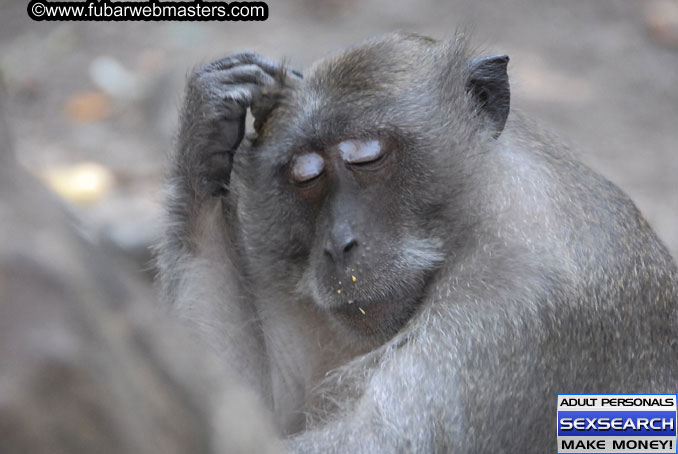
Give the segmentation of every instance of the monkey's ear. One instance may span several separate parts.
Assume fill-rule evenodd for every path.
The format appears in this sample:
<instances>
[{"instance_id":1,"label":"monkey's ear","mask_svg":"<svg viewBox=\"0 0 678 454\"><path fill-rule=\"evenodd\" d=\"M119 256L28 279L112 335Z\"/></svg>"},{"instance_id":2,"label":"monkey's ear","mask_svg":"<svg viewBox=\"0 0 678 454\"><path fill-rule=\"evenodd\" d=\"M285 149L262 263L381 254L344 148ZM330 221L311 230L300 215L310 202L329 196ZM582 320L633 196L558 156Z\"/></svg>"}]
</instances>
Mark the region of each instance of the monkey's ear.
<instances>
[{"instance_id":1,"label":"monkey's ear","mask_svg":"<svg viewBox=\"0 0 678 454\"><path fill-rule=\"evenodd\" d=\"M498 138L504 128L509 113L510 101L510 91L507 70L509 59L507 55L481 57L472 60L470 64L470 77L467 84L467 88L480 105L481 109L490 119L494 128L493 138Z\"/></svg>"}]
</instances>

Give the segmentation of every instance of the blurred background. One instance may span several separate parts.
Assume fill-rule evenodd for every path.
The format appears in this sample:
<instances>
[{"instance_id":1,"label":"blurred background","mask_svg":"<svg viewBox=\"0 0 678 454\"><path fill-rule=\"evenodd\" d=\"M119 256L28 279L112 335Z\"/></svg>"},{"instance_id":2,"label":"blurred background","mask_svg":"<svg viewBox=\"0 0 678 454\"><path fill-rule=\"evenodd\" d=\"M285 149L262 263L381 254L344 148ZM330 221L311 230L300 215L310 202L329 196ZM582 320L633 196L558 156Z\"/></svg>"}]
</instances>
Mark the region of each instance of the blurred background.
<instances>
[{"instance_id":1,"label":"blurred background","mask_svg":"<svg viewBox=\"0 0 678 454\"><path fill-rule=\"evenodd\" d=\"M269 20L261 22L33 22L26 13L27 0L0 0L0 73L7 97L5 104L19 162L60 195L83 221L89 236L126 253L134 270L151 274L148 247L159 233L164 167L171 146L185 78L193 67L237 50L251 49L275 59L287 59L292 67L303 68L326 53L377 34L399 29L445 38L461 30L488 53L508 53L512 59L509 68L513 93L512 106L524 111L578 149L583 160L625 190L632 197L673 253L678 256L678 0L619 1L611 0L548 2L537 0L486 2L471 0L372 0L309 0L269 1Z\"/></svg>"}]
</instances>

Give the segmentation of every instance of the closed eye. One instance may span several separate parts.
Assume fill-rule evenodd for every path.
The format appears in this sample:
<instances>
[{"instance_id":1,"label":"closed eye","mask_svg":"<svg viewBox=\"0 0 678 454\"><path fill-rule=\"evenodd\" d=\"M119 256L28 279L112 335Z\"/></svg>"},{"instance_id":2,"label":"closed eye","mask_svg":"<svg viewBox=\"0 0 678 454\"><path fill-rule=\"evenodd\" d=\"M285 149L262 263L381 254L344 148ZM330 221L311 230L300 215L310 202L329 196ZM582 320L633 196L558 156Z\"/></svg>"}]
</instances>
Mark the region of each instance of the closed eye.
<instances>
[{"instance_id":1,"label":"closed eye","mask_svg":"<svg viewBox=\"0 0 678 454\"><path fill-rule=\"evenodd\" d=\"M366 160L358 162L346 163L350 166L356 168L361 168L366 170L369 169L375 169L381 167L380 164L384 161L386 157L386 153L383 153L371 160Z\"/></svg>"},{"instance_id":2,"label":"closed eye","mask_svg":"<svg viewBox=\"0 0 678 454\"><path fill-rule=\"evenodd\" d=\"M376 140L371 140L369 141L344 141L338 144L338 148L344 161L348 164L357 166L361 166L376 163L384 157L385 153L380 141Z\"/></svg>"},{"instance_id":3,"label":"closed eye","mask_svg":"<svg viewBox=\"0 0 678 454\"><path fill-rule=\"evenodd\" d=\"M308 185L323 174L325 166L324 159L318 153L307 153L294 157L290 171L291 178L297 185Z\"/></svg>"}]
</instances>

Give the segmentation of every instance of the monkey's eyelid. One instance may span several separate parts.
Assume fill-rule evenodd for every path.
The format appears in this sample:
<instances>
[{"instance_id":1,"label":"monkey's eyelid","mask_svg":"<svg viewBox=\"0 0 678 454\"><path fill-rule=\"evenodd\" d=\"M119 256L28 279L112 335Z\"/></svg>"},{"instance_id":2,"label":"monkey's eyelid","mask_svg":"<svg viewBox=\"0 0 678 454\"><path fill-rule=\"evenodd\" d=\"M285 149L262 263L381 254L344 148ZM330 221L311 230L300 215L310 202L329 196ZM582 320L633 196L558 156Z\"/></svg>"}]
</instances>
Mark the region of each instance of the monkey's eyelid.
<instances>
[{"instance_id":1,"label":"monkey's eyelid","mask_svg":"<svg viewBox=\"0 0 678 454\"><path fill-rule=\"evenodd\" d=\"M384 155L384 150L379 140L371 140L363 142L351 141L345 141L338 144L338 148L344 161L350 164L364 164L376 161Z\"/></svg>"},{"instance_id":2,"label":"monkey's eyelid","mask_svg":"<svg viewBox=\"0 0 678 454\"><path fill-rule=\"evenodd\" d=\"M291 175L294 181L298 183L304 183L313 180L322 174L324 170L324 161L322 157L315 153L309 153L301 155L294 158L291 169Z\"/></svg>"}]
</instances>

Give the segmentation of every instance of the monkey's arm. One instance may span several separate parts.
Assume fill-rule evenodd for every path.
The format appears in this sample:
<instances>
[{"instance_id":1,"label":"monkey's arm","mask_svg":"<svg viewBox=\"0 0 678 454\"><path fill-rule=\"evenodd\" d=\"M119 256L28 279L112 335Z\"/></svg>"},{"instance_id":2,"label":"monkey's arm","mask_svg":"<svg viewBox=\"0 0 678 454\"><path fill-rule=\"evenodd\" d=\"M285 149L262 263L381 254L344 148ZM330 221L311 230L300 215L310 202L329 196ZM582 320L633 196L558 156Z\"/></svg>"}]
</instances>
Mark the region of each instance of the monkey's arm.
<instances>
[{"instance_id":1,"label":"monkey's arm","mask_svg":"<svg viewBox=\"0 0 678 454\"><path fill-rule=\"evenodd\" d=\"M176 148L170 170L167 230L159 247L158 266L163 299L203 342L223 358L226 365L238 364L237 372L265 396L268 385L266 367L263 358L263 344L257 323L257 317L242 281L234 212L236 202L229 188L230 176L234 153L246 145L241 143L244 135L246 111L258 94L261 86L274 82L273 76L279 71L279 65L250 52L233 55L198 68L188 80Z\"/></svg>"}]
</instances>

